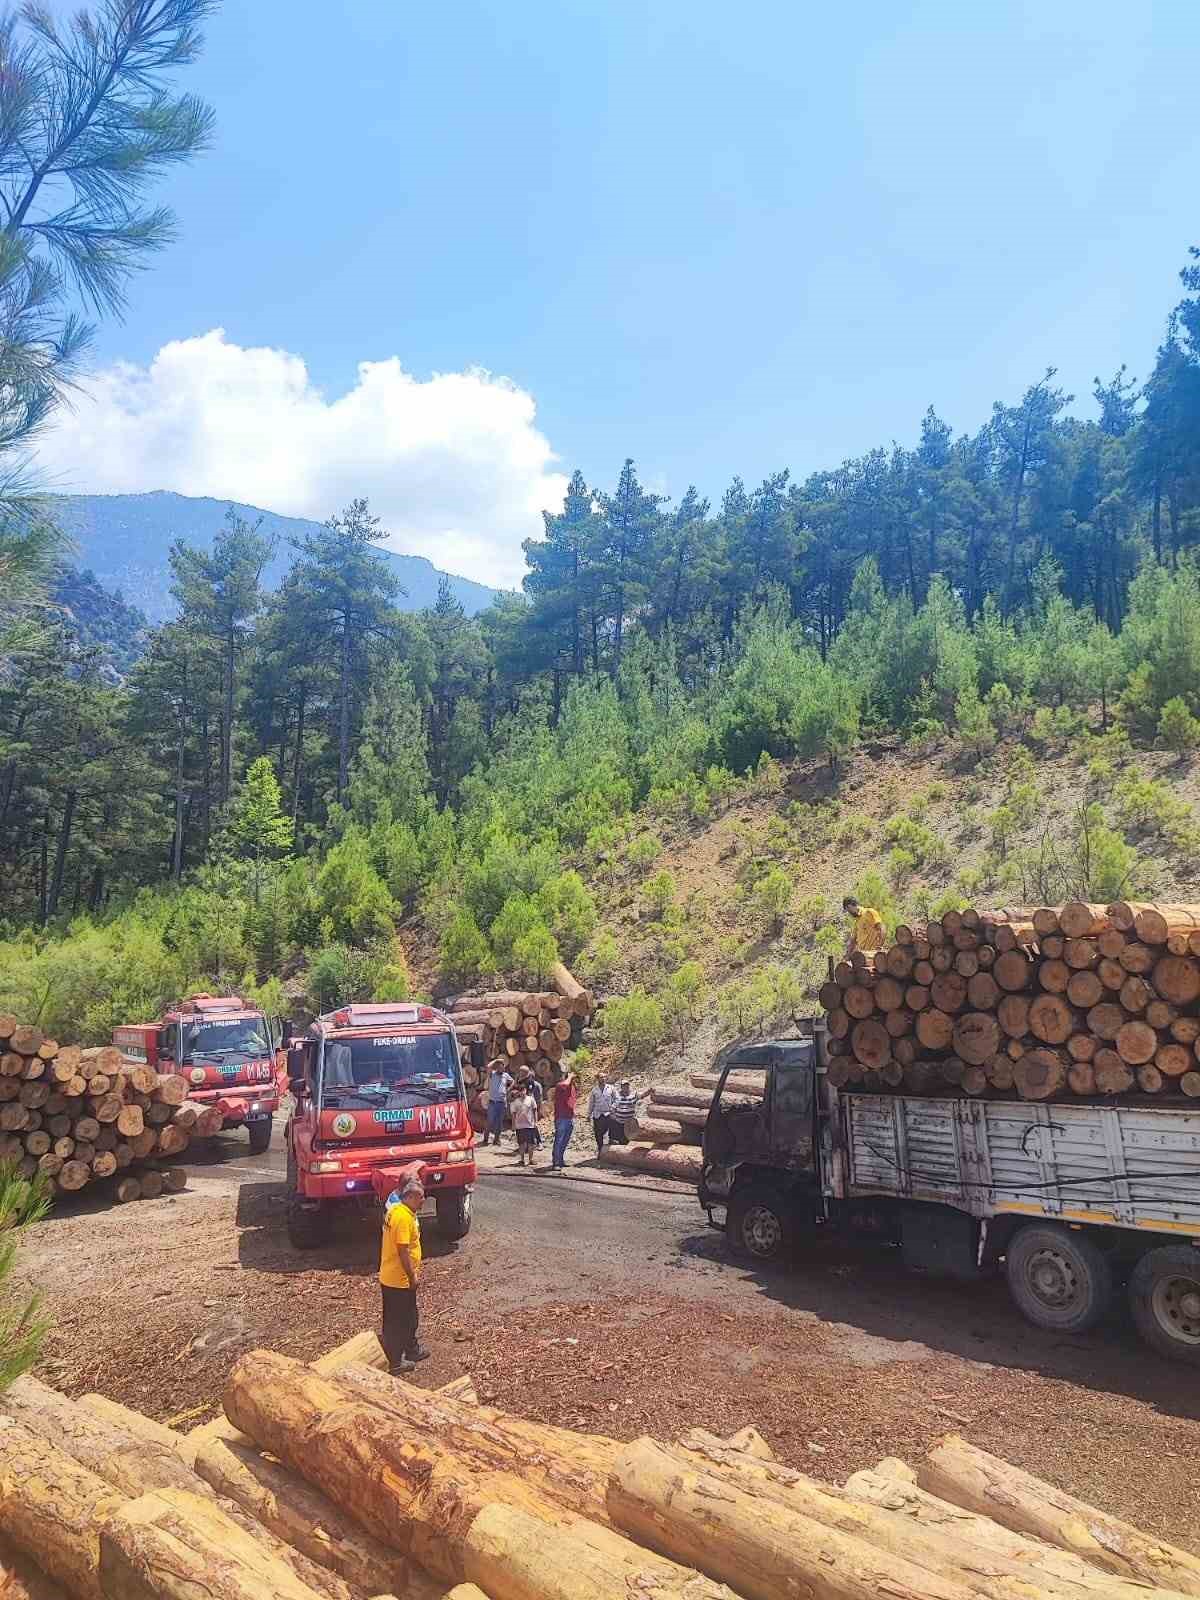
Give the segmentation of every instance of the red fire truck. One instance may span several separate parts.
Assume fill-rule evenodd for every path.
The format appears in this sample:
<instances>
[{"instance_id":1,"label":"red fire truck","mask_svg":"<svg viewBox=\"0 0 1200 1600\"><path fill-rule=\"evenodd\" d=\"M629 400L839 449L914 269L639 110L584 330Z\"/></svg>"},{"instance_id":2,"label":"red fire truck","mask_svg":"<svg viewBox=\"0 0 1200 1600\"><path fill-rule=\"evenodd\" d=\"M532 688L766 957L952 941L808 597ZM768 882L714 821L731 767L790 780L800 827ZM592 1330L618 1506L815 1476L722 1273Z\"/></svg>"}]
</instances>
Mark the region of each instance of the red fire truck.
<instances>
[{"instance_id":1,"label":"red fire truck","mask_svg":"<svg viewBox=\"0 0 1200 1600\"><path fill-rule=\"evenodd\" d=\"M450 1018L428 1005L392 1004L352 1004L320 1017L289 1048L289 1080L296 1105L286 1131L289 1238L297 1249L321 1244L335 1211L349 1203L368 1204L383 1200L397 1186L406 1168L418 1166L442 1236L457 1240L467 1235L471 1220L471 1196L477 1173L459 1046Z\"/></svg>"},{"instance_id":2,"label":"red fire truck","mask_svg":"<svg viewBox=\"0 0 1200 1600\"><path fill-rule=\"evenodd\" d=\"M237 996L196 995L172 1005L157 1023L121 1026L113 1030L113 1044L127 1056L153 1065L161 1073L178 1073L189 1079L189 1098L201 1104L219 1106L224 1119L223 1127L247 1126L252 1153L260 1153L269 1147L273 1117L287 1089L286 1061L278 1028L262 1011Z\"/></svg>"}]
</instances>

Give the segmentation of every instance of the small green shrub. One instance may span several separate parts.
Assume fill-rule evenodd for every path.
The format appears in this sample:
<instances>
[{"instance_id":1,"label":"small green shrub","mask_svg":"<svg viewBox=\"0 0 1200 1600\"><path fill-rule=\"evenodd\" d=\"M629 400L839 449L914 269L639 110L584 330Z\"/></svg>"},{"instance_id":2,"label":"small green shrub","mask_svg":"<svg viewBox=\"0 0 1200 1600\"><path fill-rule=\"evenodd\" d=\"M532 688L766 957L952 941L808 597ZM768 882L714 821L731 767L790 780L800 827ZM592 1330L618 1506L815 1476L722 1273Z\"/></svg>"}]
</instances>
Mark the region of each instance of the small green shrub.
<instances>
[{"instance_id":1,"label":"small green shrub","mask_svg":"<svg viewBox=\"0 0 1200 1600\"><path fill-rule=\"evenodd\" d=\"M758 879L750 890L748 898L753 912L759 921L777 934L781 931L785 915L793 893L793 879L783 868L777 866L771 868Z\"/></svg>"},{"instance_id":2,"label":"small green shrub","mask_svg":"<svg viewBox=\"0 0 1200 1600\"><path fill-rule=\"evenodd\" d=\"M676 891L676 883L672 874L664 868L647 881L642 889L648 906L660 918L672 907Z\"/></svg>"},{"instance_id":3,"label":"small green shrub","mask_svg":"<svg viewBox=\"0 0 1200 1600\"><path fill-rule=\"evenodd\" d=\"M657 834L649 833L640 836L630 842L626 849L626 859L635 870L643 870L653 864L663 850L662 841Z\"/></svg>"},{"instance_id":4,"label":"small green shrub","mask_svg":"<svg viewBox=\"0 0 1200 1600\"><path fill-rule=\"evenodd\" d=\"M579 963L579 969L582 975L590 981L605 981L610 978L620 959L620 950L617 942L611 931L603 930L597 935L590 948L585 951Z\"/></svg>"},{"instance_id":5,"label":"small green shrub","mask_svg":"<svg viewBox=\"0 0 1200 1600\"><path fill-rule=\"evenodd\" d=\"M841 848L850 848L870 837L874 828L873 820L864 814L855 812L843 817L835 829L835 841Z\"/></svg>"},{"instance_id":6,"label":"small green shrub","mask_svg":"<svg viewBox=\"0 0 1200 1600\"><path fill-rule=\"evenodd\" d=\"M1177 696L1168 700L1164 705L1158 721L1158 737L1166 747L1182 757L1194 751L1200 743L1200 720L1193 716L1186 702L1181 697Z\"/></svg>"},{"instance_id":7,"label":"small green shrub","mask_svg":"<svg viewBox=\"0 0 1200 1600\"><path fill-rule=\"evenodd\" d=\"M643 1061L654 1052L666 1037L666 1022L660 1002L639 986L626 996L609 999L604 1009L604 1030L607 1037L622 1053L622 1061Z\"/></svg>"},{"instance_id":8,"label":"small green shrub","mask_svg":"<svg viewBox=\"0 0 1200 1600\"><path fill-rule=\"evenodd\" d=\"M492 954L487 940L480 930L471 911L466 907L460 907L450 920L443 935L439 950L439 969L443 978L454 985L465 985L484 972L493 969Z\"/></svg>"}]
</instances>

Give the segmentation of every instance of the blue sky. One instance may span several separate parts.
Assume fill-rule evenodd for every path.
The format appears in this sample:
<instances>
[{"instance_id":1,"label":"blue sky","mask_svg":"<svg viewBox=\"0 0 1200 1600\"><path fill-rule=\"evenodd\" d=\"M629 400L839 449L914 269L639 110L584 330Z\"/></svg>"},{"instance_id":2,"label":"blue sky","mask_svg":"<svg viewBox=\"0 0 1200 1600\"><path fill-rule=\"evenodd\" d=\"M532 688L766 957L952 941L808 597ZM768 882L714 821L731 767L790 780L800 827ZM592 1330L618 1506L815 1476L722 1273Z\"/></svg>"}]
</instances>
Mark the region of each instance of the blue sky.
<instances>
[{"instance_id":1,"label":"blue sky","mask_svg":"<svg viewBox=\"0 0 1200 1600\"><path fill-rule=\"evenodd\" d=\"M411 377L409 418L436 399L443 427L381 493L403 544L456 558L486 580L489 496L512 500L497 520L497 569L511 574L519 531L571 467L606 486L631 453L648 481L678 496L691 480L716 498L735 471L751 482L783 464L799 475L891 439L912 440L927 404L965 431L1053 364L1085 415L1094 373L1148 371L1189 243L1200 242L1195 104L1200 10L1187 0L807 5L605 0L464 0L446 8L348 0L333 8L288 0L228 0L188 81L217 108L216 148L170 187L182 240L136 284L127 323L102 330L96 360L149 366L162 346L224 328L229 347L284 350L301 359L307 399L323 405L357 388L359 363L396 360ZM415 505L441 463L458 461L453 397L428 393L422 380L478 367L509 378L536 403L536 417L481 420L477 407L459 432L499 429L500 441L453 470L480 478L469 498L405 523L406 491ZM50 458L77 488L170 487L232 495L247 484L221 462L220 428L188 404L173 427L205 434L171 483L134 482L161 465L163 451L105 474L112 441L100 426L73 468L63 445ZM370 404L337 432L345 470L300 494L314 500L387 469L378 451L357 455L345 436L372 432ZM161 383L138 403L169 410ZM558 460L536 460L535 429Z\"/></svg>"}]
</instances>

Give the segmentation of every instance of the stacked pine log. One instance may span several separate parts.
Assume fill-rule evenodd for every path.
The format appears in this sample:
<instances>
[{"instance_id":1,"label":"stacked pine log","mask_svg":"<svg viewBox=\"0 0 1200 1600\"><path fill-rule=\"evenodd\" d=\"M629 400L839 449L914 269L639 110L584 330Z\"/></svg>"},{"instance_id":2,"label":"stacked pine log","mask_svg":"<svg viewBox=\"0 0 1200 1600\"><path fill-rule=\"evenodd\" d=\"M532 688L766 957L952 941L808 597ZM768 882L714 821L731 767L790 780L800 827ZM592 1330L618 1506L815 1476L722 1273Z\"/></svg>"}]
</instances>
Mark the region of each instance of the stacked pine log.
<instances>
[{"instance_id":1,"label":"stacked pine log","mask_svg":"<svg viewBox=\"0 0 1200 1600\"><path fill-rule=\"evenodd\" d=\"M559 1064L593 1013L593 998L561 962L550 971L556 990L547 992L504 990L462 995L445 1003L463 1049L463 1077L469 1089L482 1091L481 1076L471 1064L469 1046L482 1040L488 1060L502 1059L515 1077L522 1068L533 1071L546 1088L555 1081ZM486 1124L486 1107L481 1092L471 1096L471 1110L480 1128Z\"/></svg>"},{"instance_id":2,"label":"stacked pine log","mask_svg":"<svg viewBox=\"0 0 1200 1600\"><path fill-rule=\"evenodd\" d=\"M26 1378L0 1398L0 1590L38 1600L195 1600L357 1600L387 1595L436 1600L626 1600L633 1594L664 1600L868 1600L1133 1600L1200 1595L1200 1559L951 1435L938 1441L915 1470L890 1457L836 1488L777 1463L765 1438L748 1426L725 1440L697 1427L672 1445L645 1438L626 1443L527 1420L478 1403L468 1381L430 1392L386 1375L375 1337L363 1334L311 1366L262 1349L243 1356L228 1379L223 1417L185 1437L98 1396L74 1402Z\"/></svg>"},{"instance_id":3,"label":"stacked pine log","mask_svg":"<svg viewBox=\"0 0 1200 1600\"><path fill-rule=\"evenodd\" d=\"M166 1159L183 1154L194 1136L208 1136L220 1129L220 1113L187 1103L188 1085L183 1076L159 1076L152 1067L128 1061L117 1048L61 1044L9 1014L0 1014L0 1161L13 1162L20 1177L44 1174L55 1194L73 1193L101 1180L112 1179L112 1196L121 1203L184 1188L183 1170L160 1165Z\"/></svg>"},{"instance_id":4,"label":"stacked pine log","mask_svg":"<svg viewBox=\"0 0 1200 1600\"><path fill-rule=\"evenodd\" d=\"M659 1086L651 1089L644 1114L625 1122L624 1129L630 1144L606 1146L600 1154L600 1163L696 1183L701 1173L700 1147L713 1093L720 1079L716 1074L693 1073L687 1087ZM748 1106L763 1098L765 1073L753 1070L730 1073L721 1104L728 1106Z\"/></svg>"},{"instance_id":5,"label":"stacked pine log","mask_svg":"<svg viewBox=\"0 0 1200 1600\"><path fill-rule=\"evenodd\" d=\"M829 1027L830 1080L879 1092L1015 1096L1025 1099L1134 1095L1200 1098L1200 906L1119 902L1108 906L1075 902L1063 906L951 912L920 930L899 926L893 945L871 957L858 953L837 967L820 994Z\"/></svg>"}]
</instances>

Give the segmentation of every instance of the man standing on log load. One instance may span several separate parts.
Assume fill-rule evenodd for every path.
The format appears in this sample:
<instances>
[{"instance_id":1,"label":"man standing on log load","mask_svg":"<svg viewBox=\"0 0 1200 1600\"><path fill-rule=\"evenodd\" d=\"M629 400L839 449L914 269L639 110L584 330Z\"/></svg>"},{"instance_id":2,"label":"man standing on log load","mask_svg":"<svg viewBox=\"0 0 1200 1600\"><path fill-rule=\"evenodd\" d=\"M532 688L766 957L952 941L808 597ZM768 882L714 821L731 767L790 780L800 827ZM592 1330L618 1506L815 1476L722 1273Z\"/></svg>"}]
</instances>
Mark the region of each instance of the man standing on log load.
<instances>
[{"instance_id":1,"label":"man standing on log load","mask_svg":"<svg viewBox=\"0 0 1200 1600\"><path fill-rule=\"evenodd\" d=\"M415 1169L389 1197L385 1206L379 1278L382 1297L382 1343L393 1376L412 1372L416 1363L427 1358L430 1353L419 1344L417 1290L421 1274L422 1253L419 1213L424 1202L424 1190L420 1176Z\"/></svg>"},{"instance_id":2,"label":"man standing on log load","mask_svg":"<svg viewBox=\"0 0 1200 1600\"><path fill-rule=\"evenodd\" d=\"M843 909L852 919L852 927L845 951L846 960L857 951L868 954L881 950L885 942L885 927L881 916L877 909L861 905L854 896L846 896L843 901Z\"/></svg>"}]
</instances>

